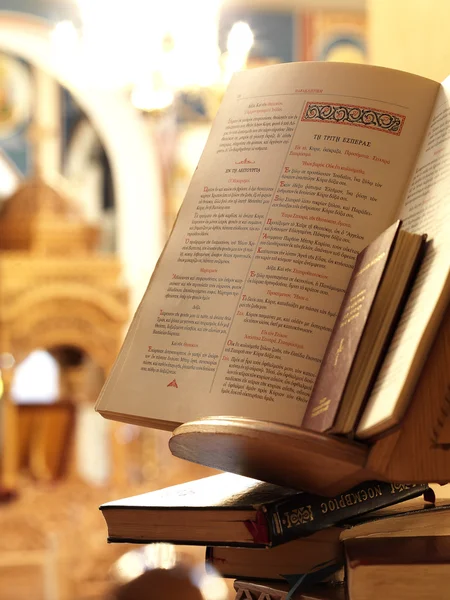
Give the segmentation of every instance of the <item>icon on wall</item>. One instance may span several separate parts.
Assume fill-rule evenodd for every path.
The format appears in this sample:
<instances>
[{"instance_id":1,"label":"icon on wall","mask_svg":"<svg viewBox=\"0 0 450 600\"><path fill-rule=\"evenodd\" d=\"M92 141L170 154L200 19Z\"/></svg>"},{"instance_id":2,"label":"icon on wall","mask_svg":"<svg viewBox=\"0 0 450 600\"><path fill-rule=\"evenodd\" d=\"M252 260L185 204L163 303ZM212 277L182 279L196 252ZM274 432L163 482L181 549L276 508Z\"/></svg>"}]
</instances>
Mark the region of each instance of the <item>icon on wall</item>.
<instances>
[{"instance_id":1,"label":"icon on wall","mask_svg":"<svg viewBox=\"0 0 450 600\"><path fill-rule=\"evenodd\" d=\"M11 137L24 127L29 121L31 114L32 85L30 72L26 64L14 57L2 54L0 54L0 139L5 139Z\"/></svg>"},{"instance_id":2,"label":"icon on wall","mask_svg":"<svg viewBox=\"0 0 450 600\"><path fill-rule=\"evenodd\" d=\"M299 40L298 56L300 60L329 61L342 62L363 63L367 61L366 38L366 21L365 14L360 12L351 12L317 11L302 15L302 29L303 34Z\"/></svg>"}]
</instances>

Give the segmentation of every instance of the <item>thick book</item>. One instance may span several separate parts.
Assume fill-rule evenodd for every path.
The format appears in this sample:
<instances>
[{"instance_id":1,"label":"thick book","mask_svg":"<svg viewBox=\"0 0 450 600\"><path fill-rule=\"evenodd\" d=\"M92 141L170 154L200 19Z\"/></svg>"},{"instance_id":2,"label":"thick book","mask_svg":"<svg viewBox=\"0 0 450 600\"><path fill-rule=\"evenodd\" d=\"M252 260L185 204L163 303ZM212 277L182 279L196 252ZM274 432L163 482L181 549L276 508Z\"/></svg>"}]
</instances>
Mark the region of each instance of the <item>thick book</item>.
<instances>
[{"instance_id":1,"label":"thick book","mask_svg":"<svg viewBox=\"0 0 450 600\"><path fill-rule=\"evenodd\" d=\"M241 579L234 582L234 586L236 593L235 600L286 600L289 592L289 586L287 583L270 581L264 582ZM340 585L319 584L296 592L291 596L292 600L346 600L345 585Z\"/></svg>"},{"instance_id":2,"label":"thick book","mask_svg":"<svg viewBox=\"0 0 450 600\"><path fill-rule=\"evenodd\" d=\"M414 600L445 599L449 597L448 581L450 576L450 538L442 536L428 536L393 538L387 537L355 539L344 542L345 554L346 577L349 600L371 600L375 598L414 598Z\"/></svg>"},{"instance_id":3,"label":"thick book","mask_svg":"<svg viewBox=\"0 0 450 600\"><path fill-rule=\"evenodd\" d=\"M332 527L319 531L305 538L300 538L272 548L247 548L220 546L208 546L206 550L206 566L226 578L258 580L284 580L284 575L309 572L314 569L320 564L331 562L342 564L343 558L342 545L340 541L340 533L344 530L339 527Z\"/></svg>"},{"instance_id":4,"label":"thick book","mask_svg":"<svg viewBox=\"0 0 450 600\"><path fill-rule=\"evenodd\" d=\"M427 251L357 429L362 439L395 425L402 418L450 297L450 204L447 198L447 165L450 149L443 121L450 94L450 80L441 84L412 74L368 65L305 62L275 65L236 73L230 82L173 229L128 332L122 348L95 407L106 418L166 429L206 416L232 415L300 426L358 253L399 218L407 232L428 234Z\"/></svg>"},{"instance_id":5,"label":"thick book","mask_svg":"<svg viewBox=\"0 0 450 600\"><path fill-rule=\"evenodd\" d=\"M310 536L298 539L269 549L229 547L208 547L206 551L206 564L211 566L224 577L258 580L262 579L273 580L282 580L287 573L306 573L312 571L319 565L331 562L340 563L342 559L343 544L356 539L395 538L403 537L408 539L419 536L448 536L450 529L450 501L440 500L436 504L415 498L366 514L351 518L343 524L318 531Z\"/></svg>"},{"instance_id":6,"label":"thick book","mask_svg":"<svg viewBox=\"0 0 450 600\"><path fill-rule=\"evenodd\" d=\"M359 254L330 338L302 423L303 428L321 432L344 434L352 433L387 345L389 341L422 257L426 237L418 234L412 234L401 229L401 222L397 222L381 234Z\"/></svg>"},{"instance_id":7,"label":"thick book","mask_svg":"<svg viewBox=\"0 0 450 600\"><path fill-rule=\"evenodd\" d=\"M107 525L109 541L138 543L169 542L180 544L221 545L248 547L273 547L346 521L351 518L421 495L429 488L425 485L398 485L375 481L365 482L338 496L330 498L289 489L230 473L219 474L156 491L106 503L100 507Z\"/></svg>"},{"instance_id":8,"label":"thick book","mask_svg":"<svg viewBox=\"0 0 450 600\"><path fill-rule=\"evenodd\" d=\"M412 499L388 508L383 508L371 514L371 519L356 518L350 522L351 526L341 532L341 541L345 541L358 538L392 537L390 538L421 536L450 536L450 499L441 499L431 503L424 503L417 499Z\"/></svg>"}]
</instances>

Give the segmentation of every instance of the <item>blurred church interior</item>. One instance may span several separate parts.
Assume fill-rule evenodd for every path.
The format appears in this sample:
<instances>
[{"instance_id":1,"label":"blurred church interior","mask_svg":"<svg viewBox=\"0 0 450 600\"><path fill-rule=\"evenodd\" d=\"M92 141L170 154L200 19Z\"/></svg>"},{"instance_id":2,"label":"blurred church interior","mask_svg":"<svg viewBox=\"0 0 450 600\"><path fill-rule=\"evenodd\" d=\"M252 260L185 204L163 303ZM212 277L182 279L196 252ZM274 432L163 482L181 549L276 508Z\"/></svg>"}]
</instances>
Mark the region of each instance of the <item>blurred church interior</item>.
<instances>
[{"instance_id":1,"label":"blurred church interior","mask_svg":"<svg viewBox=\"0 0 450 600\"><path fill-rule=\"evenodd\" d=\"M0 600L87 600L139 598L147 577L155 598L176 598L182 585L181 597L220 600L234 598L230 582L203 573L203 548L178 548L162 544L141 547L106 544L106 528L98 508L101 503L211 474L212 470L174 459L167 448L167 433L101 420L92 407L120 347L127 326L145 288L172 225L201 152L223 92L234 71L282 62L309 60L364 62L399 68L443 80L450 64L446 25L450 10L445 0L396 0L192 0L0 0ZM163 578L172 571L175 579Z\"/></svg>"}]
</instances>

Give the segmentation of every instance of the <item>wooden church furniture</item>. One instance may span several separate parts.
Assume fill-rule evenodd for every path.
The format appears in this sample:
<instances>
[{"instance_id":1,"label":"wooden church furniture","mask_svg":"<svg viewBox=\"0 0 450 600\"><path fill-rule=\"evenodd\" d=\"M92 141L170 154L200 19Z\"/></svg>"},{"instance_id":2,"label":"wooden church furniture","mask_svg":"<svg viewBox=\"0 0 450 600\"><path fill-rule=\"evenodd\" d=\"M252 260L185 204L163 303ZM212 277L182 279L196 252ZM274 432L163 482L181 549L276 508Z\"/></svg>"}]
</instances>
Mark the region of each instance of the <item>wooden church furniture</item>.
<instances>
[{"instance_id":1,"label":"wooden church furniture","mask_svg":"<svg viewBox=\"0 0 450 600\"><path fill-rule=\"evenodd\" d=\"M123 339L124 327L128 320L128 293L121 280L121 266L116 257L95 252L98 230L84 220L75 204L61 192L49 185L38 176L23 184L10 198L3 202L0 212L0 356L11 355L17 365L36 349L44 349L54 353L59 362L62 385L73 374L72 364L65 364L62 349L74 349L80 354L88 357L100 367L105 378L111 368ZM14 367L2 371L4 391L1 401L2 417L0 488L13 489L16 484L20 458L19 453L18 408L12 400L10 390L14 372ZM111 445L120 445L111 434ZM125 477L116 470L116 477Z\"/></svg>"},{"instance_id":2,"label":"wooden church furniture","mask_svg":"<svg viewBox=\"0 0 450 600\"><path fill-rule=\"evenodd\" d=\"M17 405L18 445L18 467L21 472L26 471L33 479L41 481L55 481L66 475L71 447L73 440L76 415L76 406L74 402L67 400L49 404L42 404L34 403Z\"/></svg>"}]
</instances>

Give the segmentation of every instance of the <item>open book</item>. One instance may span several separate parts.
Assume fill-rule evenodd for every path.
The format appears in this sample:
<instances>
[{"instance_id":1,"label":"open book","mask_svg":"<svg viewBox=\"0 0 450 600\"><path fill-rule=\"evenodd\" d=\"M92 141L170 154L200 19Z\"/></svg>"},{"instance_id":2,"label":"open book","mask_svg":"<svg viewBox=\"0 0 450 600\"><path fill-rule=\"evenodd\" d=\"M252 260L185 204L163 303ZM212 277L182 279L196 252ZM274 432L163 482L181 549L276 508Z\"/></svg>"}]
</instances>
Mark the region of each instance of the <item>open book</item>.
<instances>
[{"instance_id":1,"label":"open book","mask_svg":"<svg viewBox=\"0 0 450 600\"><path fill-rule=\"evenodd\" d=\"M389 428L401 418L449 300L450 206L447 196L450 189L450 80L442 84L406 73L378 67L332 63L293 63L265 67L236 74L228 87L177 220L95 409L107 418L172 430L177 424L205 416L232 415L300 425L358 253L400 217L406 230L428 235L426 255L357 431L362 438Z\"/></svg>"}]
</instances>

